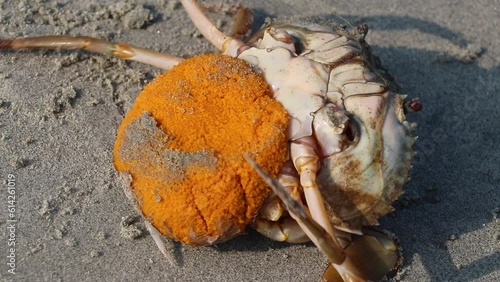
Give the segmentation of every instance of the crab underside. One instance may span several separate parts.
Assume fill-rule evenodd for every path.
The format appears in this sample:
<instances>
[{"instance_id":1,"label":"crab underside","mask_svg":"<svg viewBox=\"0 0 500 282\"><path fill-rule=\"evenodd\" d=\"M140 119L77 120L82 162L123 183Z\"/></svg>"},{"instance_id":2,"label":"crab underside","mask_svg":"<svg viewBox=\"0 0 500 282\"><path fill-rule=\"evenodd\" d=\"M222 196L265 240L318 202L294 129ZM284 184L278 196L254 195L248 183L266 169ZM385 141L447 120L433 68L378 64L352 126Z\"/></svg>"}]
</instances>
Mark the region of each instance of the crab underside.
<instances>
[{"instance_id":1,"label":"crab underside","mask_svg":"<svg viewBox=\"0 0 500 282\"><path fill-rule=\"evenodd\" d=\"M397 94L398 88L373 55L365 40L367 25L360 25L350 31L335 22L294 18L270 21L244 43L235 36L224 35L209 21L195 1L180 0L200 33L224 54L241 59L251 64L253 69L264 77L271 90L273 98L280 102L290 117L287 134L288 157L277 176L273 178L253 160L254 156L241 154L274 191L263 203L251 225L261 233L275 240L294 242L312 240L328 258L330 265L322 278L327 281L354 281L379 280L399 267L401 258L395 239L389 233L368 227L377 224L377 219L393 210L392 203L398 198L407 179L414 140L411 133L417 126L406 121L405 113L419 107L409 107L404 95ZM90 37L49 36L0 40L1 49L81 49L137 61L168 70L178 64L182 59L122 43L118 44ZM194 236L193 241L201 245L227 240L239 233L232 231L207 240ZM248 24L248 10L241 7L238 21L243 27ZM162 244L155 231L158 227L147 222L158 245ZM239 33L245 33L246 29L234 28ZM418 104L418 100L411 100L411 105Z\"/></svg>"}]
</instances>

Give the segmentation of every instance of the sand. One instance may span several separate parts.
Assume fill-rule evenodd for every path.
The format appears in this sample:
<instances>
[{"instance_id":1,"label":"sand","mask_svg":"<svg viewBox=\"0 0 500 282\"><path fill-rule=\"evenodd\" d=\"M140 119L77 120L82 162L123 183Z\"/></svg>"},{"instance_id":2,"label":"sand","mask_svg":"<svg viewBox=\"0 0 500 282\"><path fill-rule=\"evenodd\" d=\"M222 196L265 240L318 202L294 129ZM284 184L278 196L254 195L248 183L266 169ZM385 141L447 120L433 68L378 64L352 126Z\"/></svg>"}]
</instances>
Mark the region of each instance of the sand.
<instances>
[{"instance_id":1,"label":"sand","mask_svg":"<svg viewBox=\"0 0 500 282\"><path fill-rule=\"evenodd\" d=\"M2 51L0 55L0 242L0 280L5 281L212 281L317 281L327 263L325 257L311 244L290 244L273 242L250 230L248 234L216 246L196 248L172 244L180 260L178 268L170 265L158 250L133 206L123 193L119 178L112 165L112 149L117 127L142 87L161 71L151 67L85 52L53 51L18 52ZM410 97L420 97L424 105L423 111L408 117L419 124L414 165L405 195L396 203L396 211L381 220L381 226L397 235L404 250L405 263L396 279L402 281L500 281L500 275L500 110L500 55L498 30L500 15L500 2L484 0L476 1L362 1L260 1L244 1L256 14L257 26L268 16L302 15L327 17L334 12L352 23L367 22L371 29L366 40ZM59 34L88 35L136 45L183 57L214 51L212 47L198 34L177 1L126 1L118 5L108 1L18 1L5 1L0 6L0 38ZM228 28L231 18L222 12L209 14L224 28ZM15 195L15 202L9 202L9 192ZM9 264L13 252L16 265ZM207 1L216 5L221 1ZM13 265L15 274L9 272Z\"/></svg>"}]
</instances>

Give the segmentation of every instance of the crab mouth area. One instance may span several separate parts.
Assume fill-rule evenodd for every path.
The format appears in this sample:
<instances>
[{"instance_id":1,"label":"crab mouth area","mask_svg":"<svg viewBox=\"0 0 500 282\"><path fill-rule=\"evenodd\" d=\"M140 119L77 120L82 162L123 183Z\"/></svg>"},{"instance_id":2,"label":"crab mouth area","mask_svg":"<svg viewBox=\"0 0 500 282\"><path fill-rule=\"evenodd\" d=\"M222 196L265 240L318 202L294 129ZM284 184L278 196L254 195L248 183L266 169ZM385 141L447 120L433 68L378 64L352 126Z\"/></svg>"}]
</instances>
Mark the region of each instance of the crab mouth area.
<instances>
[{"instance_id":1,"label":"crab mouth area","mask_svg":"<svg viewBox=\"0 0 500 282\"><path fill-rule=\"evenodd\" d=\"M350 113L343 110L339 107L332 104L328 104L317 112L313 121L313 136L317 146L317 153L320 159L325 159L335 155L340 154L356 146L359 142L361 130L356 118Z\"/></svg>"}]
</instances>

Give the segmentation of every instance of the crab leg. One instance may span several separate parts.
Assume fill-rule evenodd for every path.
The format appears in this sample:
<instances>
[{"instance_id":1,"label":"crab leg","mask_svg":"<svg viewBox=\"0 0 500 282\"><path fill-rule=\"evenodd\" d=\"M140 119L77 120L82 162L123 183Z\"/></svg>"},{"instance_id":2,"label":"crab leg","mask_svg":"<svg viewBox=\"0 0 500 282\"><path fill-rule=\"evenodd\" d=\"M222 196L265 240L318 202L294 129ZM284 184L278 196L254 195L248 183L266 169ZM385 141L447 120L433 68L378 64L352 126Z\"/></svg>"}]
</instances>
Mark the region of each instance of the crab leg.
<instances>
[{"instance_id":1,"label":"crab leg","mask_svg":"<svg viewBox=\"0 0 500 282\"><path fill-rule=\"evenodd\" d=\"M150 234L160 251L164 256L169 261L172 266L177 266L176 262L173 256L168 252L162 239L164 237L163 236L148 220L144 220L144 223L147 230Z\"/></svg>"},{"instance_id":2,"label":"crab leg","mask_svg":"<svg viewBox=\"0 0 500 282\"><path fill-rule=\"evenodd\" d=\"M319 224L333 237L334 237L333 227L326 212L323 202L323 198L316 184L316 176L318 169L318 161L319 159L316 153L316 148L315 141L310 137L303 137L291 143L290 152L291 150L291 156L295 166L300 176L300 182L302 187L303 187L307 205L313 219Z\"/></svg>"},{"instance_id":3,"label":"crab leg","mask_svg":"<svg viewBox=\"0 0 500 282\"><path fill-rule=\"evenodd\" d=\"M292 198L283 186L279 182L279 181L273 178L257 164L254 160L247 156L245 156L246 159L250 164L272 189L275 194L282 200L291 216L298 222L301 227L308 235L315 244L328 258L333 263L339 265L346 259L342 249L337 241L335 237L331 236L328 232L311 218L311 216L301 203Z\"/></svg>"},{"instance_id":4,"label":"crab leg","mask_svg":"<svg viewBox=\"0 0 500 282\"><path fill-rule=\"evenodd\" d=\"M257 164L254 160L247 156L244 157L273 190L274 193L280 197L290 214L307 234L315 244L327 257L333 266L335 270L327 269L328 271L339 273L341 281L346 281L359 282L364 281L351 271L352 265L346 264L349 260L344 251L337 240L335 236L331 236L323 227L314 221L301 203L292 198L283 186L277 180L273 178ZM328 274L330 276L334 275Z\"/></svg>"},{"instance_id":5,"label":"crab leg","mask_svg":"<svg viewBox=\"0 0 500 282\"><path fill-rule=\"evenodd\" d=\"M302 202L301 199L299 183L299 179L294 166L290 160L287 160L284 164L280 171L278 176L278 180L280 183L295 200ZM270 221L278 221L282 216L284 211L284 207L282 206L281 201L277 195L271 195L263 204L259 212L260 216Z\"/></svg>"},{"instance_id":6,"label":"crab leg","mask_svg":"<svg viewBox=\"0 0 500 282\"><path fill-rule=\"evenodd\" d=\"M241 48L247 46L241 41L233 38L226 35L219 30L217 28L206 16L202 11L200 7L195 0L181 0L181 2L196 27L210 43L211 43L219 50L225 54L231 56L236 57L241 50Z\"/></svg>"},{"instance_id":7,"label":"crab leg","mask_svg":"<svg viewBox=\"0 0 500 282\"><path fill-rule=\"evenodd\" d=\"M283 214L285 210L278 195L271 195L263 204L259 212L259 217L255 219L252 225L253 228L263 235L275 241L285 241L291 243L301 243L310 241L310 239L297 222L297 221ZM292 198L301 203L301 198L299 188L299 180L292 162L290 161L286 161L278 176L278 181Z\"/></svg>"},{"instance_id":8,"label":"crab leg","mask_svg":"<svg viewBox=\"0 0 500 282\"><path fill-rule=\"evenodd\" d=\"M40 37L33 37L9 39L0 39L0 49L81 49L92 52L115 56L122 59L137 61L166 70L169 70L184 59L168 55L123 43L116 44L106 40L83 36L42 36Z\"/></svg>"},{"instance_id":9,"label":"crab leg","mask_svg":"<svg viewBox=\"0 0 500 282\"><path fill-rule=\"evenodd\" d=\"M251 165L272 189L275 194L281 199L290 214L296 221L317 247L325 254L331 263L323 275L322 281L348 281L352 282L371 281L379 281L392 270L398 268L401 263L399 256L399 251L397 246L392 238L382 232L368 230L364 230L362 235L352 235L355 237L346 247L342 247L339 242L337 236L345 237L342 231L336 231L333 237L319 224L314 220L303 205L292 197L279 181L273 178L266 172L254 161L250 157L244 156Z\"/></svg>"},{"instance_id":10,"label":"crab leg","mask_svg":"<svg viewBox=\"0 0 500 282\"><path fill-rule=\"evenodd\" d=\"M270 221L263 218L257 218L253 224L252 227L260 233L265 236L275 241L293 243L303 243L311 241L307 234L305 233L300 225L297 221L290 217L286 217L278 221Z\"/></svg>"}]
</instances>

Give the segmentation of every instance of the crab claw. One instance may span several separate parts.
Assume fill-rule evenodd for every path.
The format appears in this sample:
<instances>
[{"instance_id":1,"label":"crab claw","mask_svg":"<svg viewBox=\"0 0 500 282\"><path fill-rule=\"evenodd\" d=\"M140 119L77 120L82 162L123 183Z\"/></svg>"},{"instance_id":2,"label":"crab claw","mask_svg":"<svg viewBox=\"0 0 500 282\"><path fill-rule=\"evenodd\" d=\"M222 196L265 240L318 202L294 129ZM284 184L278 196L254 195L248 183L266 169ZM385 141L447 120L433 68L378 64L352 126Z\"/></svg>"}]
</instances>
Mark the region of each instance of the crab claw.
<instances>
[{"instance_id":1,"label":"crab claw","mask_svg":"<svg viewBox=\"0 0 500 282\"><path fill-rule=\"evenodd\" d=\"M352 241L344 250L346 258L342 266L347 269L351 273L344 273L342 277L335 267L331 263L327 268L323 274L321 281L335 282L339 281L381 281L384 277L393 275L402 264L402 258L399 247L391 234L386 234L386 232L370 227L362 229L363 235L352 235ZM349 280L346 279L346 274L348 274Z\"/></svg>"},{"instance_id":2,"label":"crab claw","mask_svg":"<svg viewBox=\"0 0 500 282\"><path fill-rule=\"evenodd\" d=\"M338 230L335 231L337 236L331 236L323 227L313 220L308 211L302 204L291 197L277 179L273 178L265 171L253 160L249 156L245 155L246 159L250 164L271 188L276 195L280 198L291 216L295 219L300 226L313 242L327 257L330 263L322 277L322 281L378 281L397 268L401 263L400 254L397 246L394 240L386 234L376 230L366 228L362 229L363 235L352 234ZM340 237L342 244L339 240Z\"/></svg>"}]
</instances>

